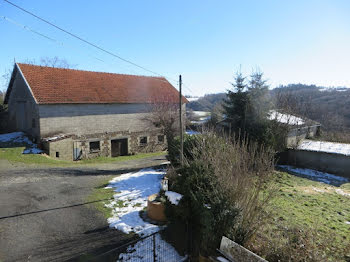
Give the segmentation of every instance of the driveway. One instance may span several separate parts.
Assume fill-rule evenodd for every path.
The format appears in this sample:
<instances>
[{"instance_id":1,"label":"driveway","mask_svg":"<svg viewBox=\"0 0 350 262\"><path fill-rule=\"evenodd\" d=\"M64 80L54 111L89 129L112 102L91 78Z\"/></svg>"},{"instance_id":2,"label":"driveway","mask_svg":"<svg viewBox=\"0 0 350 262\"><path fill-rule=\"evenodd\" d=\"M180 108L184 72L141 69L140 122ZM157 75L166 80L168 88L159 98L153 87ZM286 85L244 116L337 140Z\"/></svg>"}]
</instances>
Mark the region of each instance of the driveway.
<instances>
[{"instance_id":1,"label":"driveway","mask_svg":"<svg viewBox=\"0 0 350 262\"><path fill-rule=\"evenodd\" d=\"M13 165L0 160L0 261L4 262L11 261L78 261L83 254L97 254L126 242L131 236L126 235L114 229L110 229L106 220L86 199L93 189L104 180L112 175L116 175L146 167L159 165L165 161L164 155L137 160L97 165L93 167L66 168L36 167L30 167L22 165Z\"/></svg>"}]
</instances>

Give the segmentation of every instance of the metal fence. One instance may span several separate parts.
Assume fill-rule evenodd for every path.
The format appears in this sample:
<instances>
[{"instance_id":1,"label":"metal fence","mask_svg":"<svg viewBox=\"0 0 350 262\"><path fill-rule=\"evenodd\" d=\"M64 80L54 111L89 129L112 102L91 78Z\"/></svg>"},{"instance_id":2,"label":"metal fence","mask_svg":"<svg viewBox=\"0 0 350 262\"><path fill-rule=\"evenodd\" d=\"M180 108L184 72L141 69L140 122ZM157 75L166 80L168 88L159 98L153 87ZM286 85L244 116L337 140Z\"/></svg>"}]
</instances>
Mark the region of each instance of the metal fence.
<instances>
[{"instance_id":1,"label":"metal fence","mask_svg":"<svg viewBox=\"0 0 350 262\"><path fill-rule=\"evenodd\" d=\"M162 238L161 232L157 232L150 235L136 240L125 244L124 245L111 250L94 258L92 261L119 261L142 262L178 262L187 260L187 256L180 256L173 246L167 242Z\"/></svg>"}]
</instances>

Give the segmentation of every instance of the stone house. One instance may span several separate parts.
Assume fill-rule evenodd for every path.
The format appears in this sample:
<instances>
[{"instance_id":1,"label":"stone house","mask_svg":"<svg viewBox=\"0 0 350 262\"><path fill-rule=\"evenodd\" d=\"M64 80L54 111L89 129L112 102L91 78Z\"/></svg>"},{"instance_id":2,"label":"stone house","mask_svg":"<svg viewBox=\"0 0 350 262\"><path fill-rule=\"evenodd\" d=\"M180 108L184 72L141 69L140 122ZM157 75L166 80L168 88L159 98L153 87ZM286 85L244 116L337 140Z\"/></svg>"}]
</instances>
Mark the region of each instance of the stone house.
<instances>
[{"instance_id":1,"label":"stone house","mask_svg":"<svg viewBox=\"0 0 350 262\"><path fill-rule=\"evenodd\" d=\"M48 67L16 63L14 67L4 103L8 104L10 126L14 130L23 131L36 142L40 143L50 156L60 159L71 160L101 156L116 156L161 150L166 149L166 138L160 129L155 127L150 120L151 108L153 103L179 103L179 93L165 78L96 72ZM187 99L183 97L182 111L185 112Z\"/></svg>"}]
</instances>

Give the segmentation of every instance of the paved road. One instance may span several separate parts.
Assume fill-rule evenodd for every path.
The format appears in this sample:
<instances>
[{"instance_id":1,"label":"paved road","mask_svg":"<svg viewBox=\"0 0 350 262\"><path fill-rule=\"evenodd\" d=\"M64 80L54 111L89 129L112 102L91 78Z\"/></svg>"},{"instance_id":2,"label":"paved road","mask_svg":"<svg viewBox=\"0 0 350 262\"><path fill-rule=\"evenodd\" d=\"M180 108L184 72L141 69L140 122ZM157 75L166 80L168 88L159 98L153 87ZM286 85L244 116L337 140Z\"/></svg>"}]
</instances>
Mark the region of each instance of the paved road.
<instances>
[{"instance_id":1,"label":"paved road","mask_svg":"<svg viewBox=\"0 0 350 262\"><path fill-rule=\"evenodd\" d=\"M87 168L51 168L29 167L22 165L11 165L2 161L0 165L0 261L4 262L11 261L64 261L69 260L74 261L84 253L95 253L123 243L131 237L108 227L106 219L90 204L86 202L86 198L97 185L110 176L146 167L158 165L165 161L164 155L137 160L105 164Z\"/></svg>"}]
</instances>

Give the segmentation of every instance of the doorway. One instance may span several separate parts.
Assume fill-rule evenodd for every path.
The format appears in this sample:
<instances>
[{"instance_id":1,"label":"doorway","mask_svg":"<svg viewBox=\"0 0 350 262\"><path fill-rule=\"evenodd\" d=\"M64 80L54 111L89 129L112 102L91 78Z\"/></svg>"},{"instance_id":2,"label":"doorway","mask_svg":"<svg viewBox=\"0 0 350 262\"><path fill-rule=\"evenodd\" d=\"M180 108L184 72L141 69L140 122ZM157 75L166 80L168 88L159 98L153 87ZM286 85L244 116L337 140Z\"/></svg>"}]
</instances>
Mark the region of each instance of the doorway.
<instances>
[{"instance_id":1,"label":"doorway","mask_svg":"<svg viewBox=\"0 0 350 262\"><path fill-rule=\"evenodd\" d=\"M124 139L119 139L111 140L111 155L112 157L123 156L128 154L128 139L126 138L122 138Z\"/></svg>"}]
</instances>

